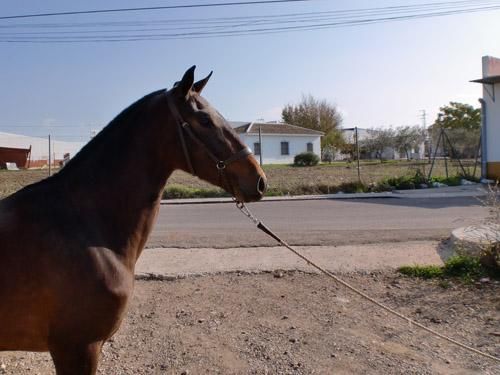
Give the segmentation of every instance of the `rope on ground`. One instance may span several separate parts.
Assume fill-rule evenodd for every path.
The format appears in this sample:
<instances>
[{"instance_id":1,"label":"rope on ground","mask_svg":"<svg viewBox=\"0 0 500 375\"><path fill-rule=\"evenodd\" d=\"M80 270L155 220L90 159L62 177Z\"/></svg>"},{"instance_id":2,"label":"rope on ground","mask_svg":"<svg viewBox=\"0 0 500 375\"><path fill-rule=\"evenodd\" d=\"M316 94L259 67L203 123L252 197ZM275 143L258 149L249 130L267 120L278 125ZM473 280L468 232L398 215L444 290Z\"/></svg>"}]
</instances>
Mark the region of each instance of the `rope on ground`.
<instances>
[{"instance_id":1,"label":"rope on ground","mask_svg":"<svg viewBox=\"0 0 500 375\"><path fill-rule=\"evenodd\" d=\"M294 249L273 232L251 213L249 209L241 202L236 202L237 208L246 216L257 225L258 228L276 240L281 245L285 247L307 263L308 264L334 280L348 289L386 311L408 322L410 326L414 325L429 333L464 349L492 360L500 363L500 358L494 356L484 352L462 343L452 338L438 332L410 318L379 302L365 293L346 282L322 267L316 264L298 251Z\"/></svg>"}]
</instances>

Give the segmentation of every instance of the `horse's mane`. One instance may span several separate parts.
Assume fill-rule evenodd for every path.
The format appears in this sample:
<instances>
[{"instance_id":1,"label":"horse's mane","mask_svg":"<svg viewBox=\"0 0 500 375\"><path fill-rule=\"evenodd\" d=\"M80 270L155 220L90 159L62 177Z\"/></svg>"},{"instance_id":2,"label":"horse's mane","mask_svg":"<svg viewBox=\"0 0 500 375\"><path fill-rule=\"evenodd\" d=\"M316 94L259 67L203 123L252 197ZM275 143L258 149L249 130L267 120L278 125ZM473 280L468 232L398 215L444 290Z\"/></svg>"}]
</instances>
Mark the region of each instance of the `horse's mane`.
<instances>
[{"instance_id":1,"label":"horse's mane","mask_svg":"<svg viewBox=\"0 0 500 375\"><path fill-rule=\"evenodd\" d=\"M106 148L106 157L108 162L112 163L114 158L119 157L116 150L124 146L127 140L131 135L128 130L133 127L144 112L150 99L151 99L165 90L161 89L148 94L135 102L121 112L81 149L54 177L61 177L81 165L88 159L90 155L95 155L99 153L103 150L103 144Z\"/></svg>"},{"instance_id":2,"label":"horse's mane","mask_svg":"<svg viewBox=\"0 0 500 375\"><path fill-rule=\"evenodd\" d=\"M133 128L137 126L137 122L147 109L147 105L152 98L164 91L164 88L148 94L125 109L120 113L92 139L57 173L47 178L24 187L10 196L22 194L32 189L73 175L80 176L85 168L90 168L94 169L89 173L109 173L108 165L117 165L121 159L120 150L123 151L133 134ZM92 161L96 158L105 165L98 169ZM0 202L4 201L10 197L4 197ZM86 179L85 175L80 177Z\"/></svg>"}]
</instances>

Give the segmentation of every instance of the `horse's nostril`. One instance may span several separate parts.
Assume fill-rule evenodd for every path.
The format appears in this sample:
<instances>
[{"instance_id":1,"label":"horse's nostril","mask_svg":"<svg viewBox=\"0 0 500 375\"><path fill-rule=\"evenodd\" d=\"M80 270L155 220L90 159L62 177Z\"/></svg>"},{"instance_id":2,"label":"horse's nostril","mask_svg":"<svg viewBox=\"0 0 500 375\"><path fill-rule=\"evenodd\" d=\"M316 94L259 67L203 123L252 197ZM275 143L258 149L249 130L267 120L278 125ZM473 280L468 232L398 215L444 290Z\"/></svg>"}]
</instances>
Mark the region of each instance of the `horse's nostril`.
<instances>
[{"instance_id":1,"label":"horse's nostril","mask_svg":"<svg viewBox=\"0 0 500 375\"><path fill-rule=\"evenodd\" d=\"M262 195L265 193L267 185L266 182L265 178L261 177L260 176L257 185L257 191Z\"/></svg>"}]
</instances>

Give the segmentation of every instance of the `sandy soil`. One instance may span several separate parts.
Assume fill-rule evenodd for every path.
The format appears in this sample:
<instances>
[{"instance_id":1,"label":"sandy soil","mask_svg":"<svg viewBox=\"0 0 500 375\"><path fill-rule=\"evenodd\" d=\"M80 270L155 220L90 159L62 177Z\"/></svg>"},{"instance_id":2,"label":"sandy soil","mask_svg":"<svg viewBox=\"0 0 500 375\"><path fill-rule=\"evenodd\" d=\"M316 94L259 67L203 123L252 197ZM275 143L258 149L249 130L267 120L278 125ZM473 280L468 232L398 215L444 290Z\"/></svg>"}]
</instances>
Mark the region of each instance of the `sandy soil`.
<instances>
[{"instance_id":1,"label":"sandy soil","mask_svg":"<svg viewBox=\"0 0 500 375\"><path fill-rule=\"evenodd\" d=\"M104 348L100 374L365 374L500 374L500 365L432 337L381 311L320 275L297 272L251 274L232 273L167 281L141 280L137 282L135 294L126 319L118 333ZM393 271L343 273L344 278L384 302L422 323L491 354L500 355L500 286L497 281L470 285L435 281L413 280L398 275ZM50 358L46 353L0 353L1 374L51 374L53 370Z\"/></svg>"}]
</instances>

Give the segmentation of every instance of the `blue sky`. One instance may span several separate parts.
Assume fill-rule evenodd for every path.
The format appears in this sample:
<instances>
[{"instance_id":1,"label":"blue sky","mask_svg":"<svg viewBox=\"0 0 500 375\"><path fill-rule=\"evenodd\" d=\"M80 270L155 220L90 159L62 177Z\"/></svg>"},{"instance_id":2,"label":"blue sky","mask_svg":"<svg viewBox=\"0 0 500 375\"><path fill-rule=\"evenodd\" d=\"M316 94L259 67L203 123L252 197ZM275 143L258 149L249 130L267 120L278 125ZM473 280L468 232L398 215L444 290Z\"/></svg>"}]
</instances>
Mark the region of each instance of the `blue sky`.
<instances>
[{"instance_id":1,"label":"blue sky","mask_svg":"<svg viewBox=\"0 0 500 375\"><path fill-rule=\"evenodd\" d=\"M87 140L91 129L99 129L133 101L156 89L171 86L189 66L196 64L198 79L213 69L214 75L203 94L229 120L250 121L259 118L278 120L283 106L300 100L302 94L309 94L337 105L344 116L344 126L373 127L421 124L420 111L426 109L428 124L434 120L439 107L451 101L466 102L478 107L477 98L481 97L481 86L468 81L481 76L481 59L483 55L500 56L500 10L460 15L352 27L267 35L242 36L215 39L168 40L116 43L38 44L16 44L0 43L0 130L31 135L44 135L50 133L56 138L67 140ZM318 0L305 3L177 10L16 20L0 20L0 26L17 23L111 21L218 17L324 11L424 3L433 1L339 1ZM70 2L59 0L33 1L3 0L0 15L58 11L199 3L203 0L175 1L148 0Z\"/></svg>"}]
</instances>

